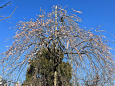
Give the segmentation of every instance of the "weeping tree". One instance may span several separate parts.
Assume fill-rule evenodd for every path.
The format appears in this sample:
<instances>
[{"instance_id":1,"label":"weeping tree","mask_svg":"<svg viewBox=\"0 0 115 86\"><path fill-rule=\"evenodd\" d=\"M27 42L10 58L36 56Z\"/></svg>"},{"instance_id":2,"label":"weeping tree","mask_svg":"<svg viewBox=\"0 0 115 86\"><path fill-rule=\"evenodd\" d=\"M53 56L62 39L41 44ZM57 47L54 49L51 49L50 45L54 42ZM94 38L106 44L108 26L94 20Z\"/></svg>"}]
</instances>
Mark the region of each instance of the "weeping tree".
<instances>
[{"instance_id":1,"label":"weeping tree","mask_svg":"<svg viewBox=\"0 0 115 86\"><path fill-rule=\"evenodd\" d=\"M60 66L59 71L62 67L62 65L67 65L66 61L67 62L71 65L72 69L72 75L71 80L72 85L75 86L79 83L80 86L84 86L87 84L86 81L92 81L96 75L97 73L99 77L98 84L98 85L103 86L112 86L113 84L113 62L112 57L110 51L110 49L104 41L104 40L103 36L94 34L93 33L92 31L80 28L79 23L80 19L76 14L80 13L80 11L77 11L73 10L69 16L69 13L68 15L66 10L56 6L52 9L52 12L46 13L42 11L41 12L39 16L36 20L31 20L27 22L20 22L17 26L17 31L15 36L14 37L14 41L11 47L3 54L4 58L1 60L4 66L4 70L7 75L11 76L12 74L16 74L15 78L19 79L21 76L22 71L26 72L27 68L26 66L30 64L30 69L33 64L38 69L42 67L41 64L43 63L38 63L37 66L32 63L29 63L29 62L42 60L43 56L39 56L38 52L42 51L43 48L49 50L54 48L54 50L51 50L52 55L54 60L54 62L56 58L55 53L56 49L63 53L63 60L66 62L61 62L59 68ZM58 86L58 74L62 74L57 70L52 70L54 77L54 81L50 83L54 83L54 86ZM44 61L48 62L48 64L51 64L49 60L46 59ZM45 70L40 69L38 73ZM41 84L45 81L41 80L40 82ZM54 67L53 65L51 66L58 69L58 67ZM45 59L47 57L48 56L46 55ZM31 75L34 77L34 74ZM56 55L60 55L58 54L60 53L56 54ZM39 74L38 77L40 77ZM49 52L48 50L47 53ZM70 71L71 71L71 70L67 70Z\"/></svg>"}]
</instances>

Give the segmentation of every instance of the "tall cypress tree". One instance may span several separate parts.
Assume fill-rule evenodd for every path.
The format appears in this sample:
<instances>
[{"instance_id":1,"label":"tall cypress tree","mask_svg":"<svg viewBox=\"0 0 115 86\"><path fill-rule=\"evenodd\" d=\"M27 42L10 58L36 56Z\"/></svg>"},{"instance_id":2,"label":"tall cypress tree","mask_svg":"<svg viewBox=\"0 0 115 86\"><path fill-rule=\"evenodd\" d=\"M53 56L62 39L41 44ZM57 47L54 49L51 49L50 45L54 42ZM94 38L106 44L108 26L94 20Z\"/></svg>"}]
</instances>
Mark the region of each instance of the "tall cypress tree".
<instances>
[{"instance_id":1,"label":"tall cypress tree","mask_svg":"<svg viewBox=\"0 0 115 86\"><path fill-rule=\"evenodd\" d=\"M64 56L63 52L58 49L50 48L43 48L43 49L39 51L36 55L36 57L29 62L30 67L28 68L26 76L26 79L23 85L23 86L31 84L35 86L54 86L54 72L57 71L57 86L71 86L71 82L70 81L72 77L72 68L70 64L68 63L70 62L64 62L63 59L64 61Z\"/></svg>"}]
</instances>

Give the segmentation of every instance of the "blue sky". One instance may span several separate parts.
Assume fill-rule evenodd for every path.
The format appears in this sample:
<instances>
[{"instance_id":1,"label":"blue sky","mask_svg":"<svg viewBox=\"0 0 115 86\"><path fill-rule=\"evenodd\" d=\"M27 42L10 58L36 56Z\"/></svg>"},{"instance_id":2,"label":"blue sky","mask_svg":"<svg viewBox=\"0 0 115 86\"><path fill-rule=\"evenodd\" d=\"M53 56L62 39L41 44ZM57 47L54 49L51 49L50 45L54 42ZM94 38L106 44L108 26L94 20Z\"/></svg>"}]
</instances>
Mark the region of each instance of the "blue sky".
<instances>
[{"instance_id":1,"label":"blue sky","mask_svg":"<svg viewBox=\"0 0 115 86\"><path fill-rule=\"evenodd\" d=\"M91 28L95 28L99 26L102 26L99 28L105 30L107 38L108 39L115 42L115 0L4 0L2 1L0 0L0 4L4 4L3 3L8 1L12 1L12 4L10 6L3 8L5 9L0 9L0 16L7 16L11 14L11 13L14 9L16 6L16 10L12 16L8 19L1 21L0 22L0 52L2 52L6 50L8 45L9 47L12 43L12 38L15 34L16 28L16 24L20 21L30 20L32 18L36 18L39 13L40 9L41 8L45 10L46 11L51 11L51 7L54 5L60 5L60 6L69 10L72 8L79 11L79 10L82 11L82 14L78 16L81 17L82 21L80 24L84 27ZM115 43L113 43L109 45L115 50ZM111 53L115 54L114 51Z\"/></svg>"},{"instance_id":2,"label":"blue sky","mask_svg":"<svg viewBox=\"0 0 115 86\"><path fill-rule=\"evenodd\" d=\"M114 35L115 33L115 0L12 0L12 4L10 6L3 8L5 9L0 9L0 16L7 16L11 14L11 13L14 9L16 6L16 10L13 15L9 19L2 21L0 21L0 52L5 51L7 45L8 46L12 44L11 39L15 34L16 29L16 24L20 21L26 21L32 18L36 18L39 13L40 9L41 8L45 10L45 11L49 11L53 5L60 5L60 6L69 10L72 8L76 10L79 10L83 12L79 17L81 17L82 20L81 25L88 28L95 28L99 26L101 26L100 30L101 29L105 30L107 33L107 35L106 33L107 37L113 41L115 40L115 36L112 36L111 35L112 34ZM1 4L8 1L9 0L2 0L4 1L0 1ZM110 45L114 48L115 48L114 44ZM110 35L108 35L107 36L108 32Z\"/></svg>"}]
</instances>

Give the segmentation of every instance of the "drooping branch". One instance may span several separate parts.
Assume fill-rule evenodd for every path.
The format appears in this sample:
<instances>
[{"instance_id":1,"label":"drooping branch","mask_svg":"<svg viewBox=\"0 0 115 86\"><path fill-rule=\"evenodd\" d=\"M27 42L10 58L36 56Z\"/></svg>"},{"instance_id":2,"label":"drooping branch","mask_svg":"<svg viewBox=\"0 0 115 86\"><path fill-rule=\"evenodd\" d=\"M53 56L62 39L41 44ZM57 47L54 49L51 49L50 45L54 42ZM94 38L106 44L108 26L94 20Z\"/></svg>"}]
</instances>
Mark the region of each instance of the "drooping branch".
<instances>
[{"instance_id":1,"label":"drooping branch","mask_svg":"<svg viewBox=\"0 0 115 86\"><path fill-rule=\"evenodd\" d=\"M4 53L5 56L4 61L7 69L9 66L9 70L13 71L11 70L18 68L24 64L27 63L28 65L28 61L34 58L35 58L36 53L41 49L44 48L48 48L54 46L58 48L59 48L59 50L64 52L66 61L70 62L70 58L73 66L73 76L71 76L75 79L74 82L76 82L77 78L80 78L82 81L86 76L86 75L91 73L94 77L97 71L98 71L102 80L108 82L107 78L113 79L112 78L111 76L112 72L112 67L113 63L111 55L109 52L109 48L108 47L103 41L101 37L96 35L91 32L85 30L81 28L80 28L78 23L79 19L77 16L73 15L68 15L66 10L59 8L57 8L57 16L55 19L55 11L52 12L47 15L48 14L43 14L39 15L39 18L34 21L31 20L27 22L22 22L18 25L18 29L14 38L14 42L12 46ZM81 74L83 76L78 76ZM63 20L62 22L62 18L63 16ZM7 64L12 64L10 65ZM56 18L56 22L55 20Z\"/></svg>"}]
</instances>

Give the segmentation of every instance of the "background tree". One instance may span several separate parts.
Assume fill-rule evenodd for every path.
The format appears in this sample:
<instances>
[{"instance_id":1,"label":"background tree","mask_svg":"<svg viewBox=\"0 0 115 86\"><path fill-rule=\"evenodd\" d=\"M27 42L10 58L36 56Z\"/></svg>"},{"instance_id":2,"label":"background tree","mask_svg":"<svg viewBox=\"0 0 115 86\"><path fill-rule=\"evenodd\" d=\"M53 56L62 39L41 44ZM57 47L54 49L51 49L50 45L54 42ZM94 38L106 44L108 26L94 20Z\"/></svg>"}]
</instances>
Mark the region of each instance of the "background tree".
<instances>
[{"instance_id":1,"label":"background tree","mask_svg":"<svg viewBox=\"0 0 115 86\"><path fill-rule=\"evenodd\" d=\"M62 51L63 51L64 57L63 57L65 61L68 61L72 68L72 82L73 86L75 86L79 83L76 82L81 82L78 84L83 85L85 85L84 78L88 75L95 76L96 73L99 72L99 80L98 84L100 84L106 86L112 86L113 84L113 62L112 57L109 51L109 47L104 43L103 38L102 36L94 34L91 31L80 28L78 23L80 19L77 15L70 13L73 15L68 15L66 10L56 6L51 13L48 13L48 15L41 11L41 14L40 14L38 19L34 20L35 21L31 20L27 22L23 22L18 25L18 30L14 38L14 42L13 45L3 54L5 55L3 59L5 69L6 73L10 75L11 77L11 74L16 73L16 76L19 71L19 75L24 71L25 65L26 65L30 64L27 62L31 59L35 59L37 53L43 48L49 48L52 46L56 46L54 47ZM72 10L74 11L78 13L80 12L78 11ZM18 78L18 77L19 76L15 77ZM91 77L86 77L89 78Z\"/></svg>"},{"instance_id":2,"label":"background tree","mask_svg":"<svg viewBox=\"0 0 115 86\"><path fill-rule=\"evenodd\" d=\"M34 85L37 86L35 85L46 86L54 86L54 71L57 71L57 81L58 85L56 86L71 86L70 79L71 81L72 73L72 69L71 65L67 62L63 62L63 59L64 55L62 51L61 52L57 49L56 48L54 53L54 49L50 48L49 51L47 48L43 48L45 49L40 50L36 57L37 58L32 59L29 64L30 64L30 66L27 71L26 77L26 81L24 83L25 86L28 85L32 84L34 86ZM41 83L39 82L44 81Z\"/></svg>"},{"instance_id":3,"label":"background tree","mask_svg":"<svg viewBox=\"0 0 115 86\"><path fill-rule=\"evenodd\" d=\"M5 7L9 5L10 3L11 5L11 1L8 2L0 6L0 9Z\"/></svg>"},{"instance_id":4,"label":"background tree","mask_svg":"<svg viewBox=\"0 0 115 86\"><path fill-rule=\"evenodd\" d=\"M0 21L4 20L11 17L16 9L16 7L11 13L9 16L0 16ZM0 7L0 9L3 9L11 4L11 1L6 2L5 4L1 4Z\"/></svg>"}]
</instances>

